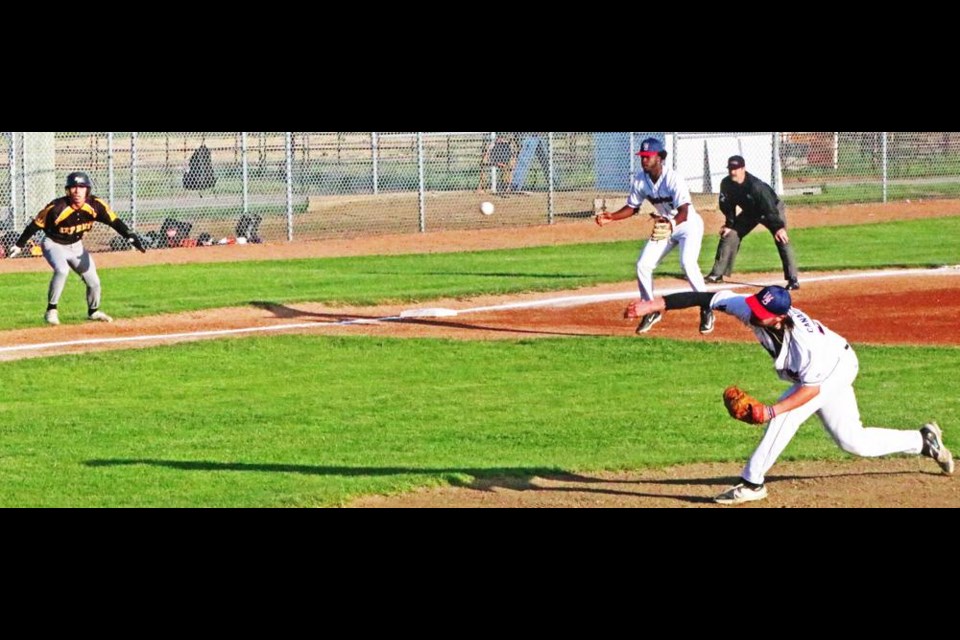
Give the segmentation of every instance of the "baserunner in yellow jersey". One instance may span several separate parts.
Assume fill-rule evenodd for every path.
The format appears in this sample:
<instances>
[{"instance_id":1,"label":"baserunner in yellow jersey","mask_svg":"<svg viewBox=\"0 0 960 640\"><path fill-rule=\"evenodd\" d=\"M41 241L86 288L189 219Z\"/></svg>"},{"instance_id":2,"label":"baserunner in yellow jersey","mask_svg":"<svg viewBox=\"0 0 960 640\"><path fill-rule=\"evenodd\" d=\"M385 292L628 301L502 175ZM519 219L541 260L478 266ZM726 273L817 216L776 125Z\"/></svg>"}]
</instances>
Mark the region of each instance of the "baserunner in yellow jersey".
<instances>
[{"instance_id":1,"label":"baserunner in yellow jersey","mask_svg":"<svg viewBox=\"0 0 960 640\"><path fill-rule=\"evenodd\" d=\"M92 184L88 174L81 172L72 172L67 177L65 186L66 196L54 200L44 207L26 227L13 247L9 247L8 256L13 258L20 254L28 241L38 231L43 231L45 236L42 242L43 255L54 271L49 287L47 309L44 320L51 325L59 325L58 304L69 273L68 268L76 272L85 282L89 320L111 322L112 318L99 309L101 300L101 286L92 255L83 246L82 237L97 221L109 225L141 252L146 252L141 240L113 211L106 201L92 194Z\"/></svg>"}]
</instances>

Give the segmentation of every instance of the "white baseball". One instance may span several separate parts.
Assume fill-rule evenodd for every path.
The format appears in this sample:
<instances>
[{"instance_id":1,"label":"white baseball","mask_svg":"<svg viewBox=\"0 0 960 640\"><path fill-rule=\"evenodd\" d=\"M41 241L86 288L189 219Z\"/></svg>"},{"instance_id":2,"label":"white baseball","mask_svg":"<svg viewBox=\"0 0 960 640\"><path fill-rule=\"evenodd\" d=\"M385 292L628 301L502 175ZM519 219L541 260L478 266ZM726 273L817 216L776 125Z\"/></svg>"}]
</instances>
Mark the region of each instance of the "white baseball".
<instances>
[{"instance_id":1,"label":"white baseball","mask_svg":"<svg viewBox=\"0 0 960 640\"><path fill-rule=\"evenodd\" d=\"M495 209L494 204L488 201L484 201L486 202L481 203L480 208L481 213L488 216L493 214Z\"/></svg>"}]
</instances>

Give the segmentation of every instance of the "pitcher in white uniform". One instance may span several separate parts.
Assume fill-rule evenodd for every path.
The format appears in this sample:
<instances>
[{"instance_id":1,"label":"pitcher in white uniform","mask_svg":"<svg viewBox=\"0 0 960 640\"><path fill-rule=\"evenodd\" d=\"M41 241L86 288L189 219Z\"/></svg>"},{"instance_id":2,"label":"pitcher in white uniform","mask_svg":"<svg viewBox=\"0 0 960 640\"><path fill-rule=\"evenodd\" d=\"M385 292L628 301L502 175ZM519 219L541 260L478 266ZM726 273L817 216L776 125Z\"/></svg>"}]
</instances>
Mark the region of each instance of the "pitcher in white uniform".
<instances>
[{"instance_id":1,"label":"pitcher in white uniform","mask_svg":"<svg viewBox=\"0 0 960 640\"><path fill-rule=\"evenodd\" d=\"M595 216L596 223L601 227L609 222L626 219L638 213L644 198L654 206L653 218L669 223L670 235L663 239L650 238L643 247L636 264L637 280L641 298L649 302L653 297L653 271L674 247L679 247L681 268L693 291L702 292L707 288L698 262L704 233L704 221L694 206L685 180L670 167L663 164L667 154L661 141L655 138L647 138L641 142L639 153L642 170L636 174L625 206L615 212L601 212ZM662 317L661 312L652 312L643 317L636 330L638 334L648 332ZM710 308L703 308L700 319L700 333L707 334L713 331L714 317Z\"/></svg>"},{"instance_id":2,"label":"pitcher in white uniform","mask_svg":"<svg viewBox=\"0 0 960 640\"><path fill-rule=\"evenodd\" d=\"M953 456L943 443L942 431L935 421L927 423L917 430L863 427L853 386L858 370L858 358L846 340L793 306L789 290L778 286L769 286L750 296L721 291L716 293L679 293L631 303L627 311L631 317L668 310L698 306L724 312L733 316L752 329L759 342L774 360L774 368L780 378L793 384L774 404L765 407L765 416L769 421L763 437L741 473L741 482L716 497L715 501L722 504L738 504L766 498L765 476L800 427L811 415L816 414L831 437L845 452L864 457L872 457L894 454L924 455L936 461L944 474L952 474L954 470Z\"/></svg>"}]
</instances>

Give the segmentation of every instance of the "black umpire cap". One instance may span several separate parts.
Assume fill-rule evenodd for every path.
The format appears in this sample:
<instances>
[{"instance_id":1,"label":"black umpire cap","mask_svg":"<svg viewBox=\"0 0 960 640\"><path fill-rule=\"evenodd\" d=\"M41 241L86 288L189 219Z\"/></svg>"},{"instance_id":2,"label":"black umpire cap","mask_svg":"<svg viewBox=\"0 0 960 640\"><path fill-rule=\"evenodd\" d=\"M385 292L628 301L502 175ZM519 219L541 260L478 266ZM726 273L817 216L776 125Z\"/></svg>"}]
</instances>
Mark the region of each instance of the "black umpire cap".
<instances>
[{"instance_id":1,"label":"black umpire cap","mask_svg":"<svg viewBox=\"0 0 960 640\"><path fill-rule=\"evenodd\" d=\"M743 157L739 155L735 155L728 158L727 169L737 169L745 167L745 161Z\"/></svg>"}]
</instances>

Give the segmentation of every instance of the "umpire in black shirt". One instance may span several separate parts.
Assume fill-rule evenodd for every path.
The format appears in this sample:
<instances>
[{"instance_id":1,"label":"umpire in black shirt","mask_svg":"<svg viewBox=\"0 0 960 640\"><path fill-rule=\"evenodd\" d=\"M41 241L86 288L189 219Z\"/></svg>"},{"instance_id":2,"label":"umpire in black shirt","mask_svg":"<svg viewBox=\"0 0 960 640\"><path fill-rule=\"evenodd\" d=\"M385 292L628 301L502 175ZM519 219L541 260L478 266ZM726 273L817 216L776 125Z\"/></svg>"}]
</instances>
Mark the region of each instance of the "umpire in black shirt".
<instances>
[{"instance_id":1,"label":"umpire in black shirt","mask_svg":"<svg viewBox=\"0 0 960 640\"><path fill-rule=\"evenodd\" d=\"M712 283L723 282L723 276L730 275L743 238L759 224L764 225L773 235L781 259L787 289L799 289L797 263L786 231L785 206L771 187L745 170L745 162L743 156L735 155L729 158L727 166L729 175L720 182L719 208L725 217L725 222L720 231L720 239L713 268L704 280ZM736 206L741 208L741 215L736 215Z\"/></svg>"}]
</instances>

